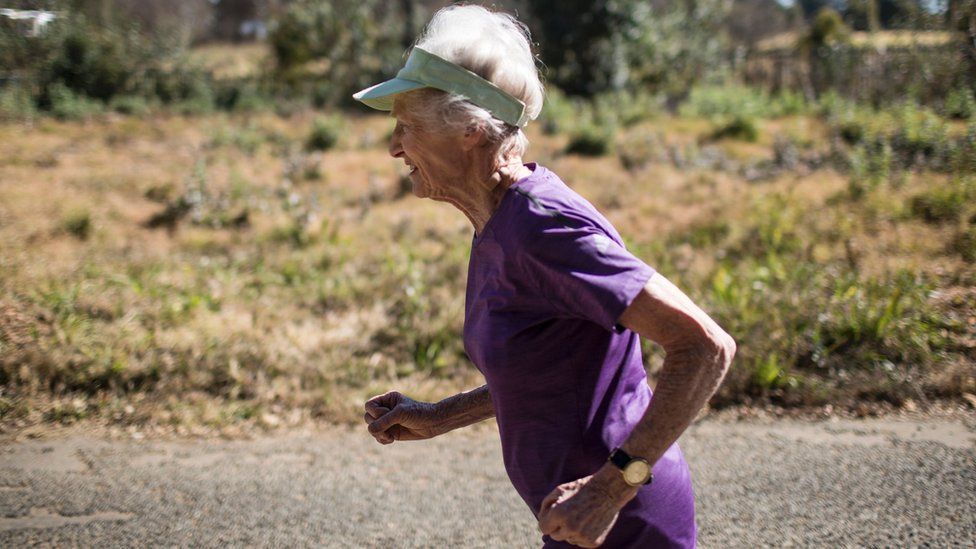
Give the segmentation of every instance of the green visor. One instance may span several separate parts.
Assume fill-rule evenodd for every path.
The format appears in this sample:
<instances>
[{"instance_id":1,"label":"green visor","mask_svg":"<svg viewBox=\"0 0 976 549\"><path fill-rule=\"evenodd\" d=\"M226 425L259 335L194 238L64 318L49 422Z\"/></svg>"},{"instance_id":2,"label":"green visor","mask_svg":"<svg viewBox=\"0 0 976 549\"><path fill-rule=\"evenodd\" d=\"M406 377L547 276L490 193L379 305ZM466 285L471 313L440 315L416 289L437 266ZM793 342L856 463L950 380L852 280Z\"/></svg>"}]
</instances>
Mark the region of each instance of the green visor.
<instances>
[{"instance_id":1,"label":"green visor","mask_svg":"<svg viewBox=\"0 0 976 549\"><path fill-rule=\"evenodd\" d=\"M375 109L387 111L392 110L395 96L406 91L429 87L463 96L472 103L485 109L498 119L519 127L524 127L529 120L524 103L473 72L418 47L413 47L404 67L398 72L396 77L360 91L353 95L355 99Z\"/></svg>"}]
</instances>

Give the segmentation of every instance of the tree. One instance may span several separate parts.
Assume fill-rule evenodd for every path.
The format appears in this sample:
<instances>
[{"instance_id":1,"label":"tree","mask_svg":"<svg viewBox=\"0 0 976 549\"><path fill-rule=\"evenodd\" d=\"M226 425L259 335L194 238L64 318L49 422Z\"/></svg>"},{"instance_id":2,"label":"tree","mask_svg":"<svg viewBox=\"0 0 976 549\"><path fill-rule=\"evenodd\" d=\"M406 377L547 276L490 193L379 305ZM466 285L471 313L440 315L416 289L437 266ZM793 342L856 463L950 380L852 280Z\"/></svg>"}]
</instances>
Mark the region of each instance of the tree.
<instances>
[{"instance_id":1,"label":"tree","mask_svg":"<svg viewBox=\"0 0 976 549\"><path fill-rule=\"evenodd\" d=\"M657 3L638 0L607 0L592 2L577 0L534 0L528 2L531 13L531 27L536 30L541 47L541 56L549 71L546 77L569 95L590 96L609 90L617 90L627 87L646 87L667 91L679 91L724 60L722 24L727 13L727 3L721 0L687 0L677 5L671 4L667 7L654 7Z\"/></svg>"}]
</instances>

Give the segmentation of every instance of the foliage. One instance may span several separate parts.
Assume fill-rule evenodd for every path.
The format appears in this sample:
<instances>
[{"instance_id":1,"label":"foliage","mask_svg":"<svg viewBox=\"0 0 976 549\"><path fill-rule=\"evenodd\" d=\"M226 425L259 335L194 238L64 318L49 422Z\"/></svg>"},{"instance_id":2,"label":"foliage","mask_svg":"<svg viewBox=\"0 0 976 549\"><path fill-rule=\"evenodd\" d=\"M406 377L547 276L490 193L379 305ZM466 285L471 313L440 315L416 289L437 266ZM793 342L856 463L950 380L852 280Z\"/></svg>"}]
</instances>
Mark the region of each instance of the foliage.
<instances>
[{"instance_id":1,"label":"foliage","mask_svg":"<svg viewBox=\"0 0 976 549\"><path fill-rule=\"evenodd\" d=\"M850 30L844 22L840 14L835 10L829 7L825 7L820 9L810 26L808 33L804 39L805 45L814 48L819 48L825 46L831 46L843 43L849 40L850 36Z\"/></svg>"},{"instance_id":2,"label":"foliage","mask_svg":"<svg viewBox=\"0 0 976 549\"><path fill-rule=\"evenodd\" d=\"M727 3L715 0L706 0L688 4L673 4L660 9L652 8L651 3L635 0L620 0L608 2L533 0L528 3L532 19L530 27L534 29L541 48L541 57L549 69L548 80L570 95L591 97L607 91L632 87L677 94L699 80L709 71L722 66L722 34L718 29L728 9Z\"/></svg>"},{"instance_id":3,"label":"foliage","mask_svg":"<svg viewBox=\"0 0 976 549\"><path fill-rule=\"evenodd\" d=\"M90 236L92 229L92 225L91 214L85 209L78 208L70 211L62 218L62 226L65 231L82 240L86 239Z\"/></svg>"},{"instance_id":4,"label":"foliage","mask_svg":"<svg viewBox=\"0 0 976 549\"><path fill-rule=\"evenodd\" d=\"M801 94L787 90L772 95L752 87L736 85L708 86L704 85L693 88L685 101L679 106L679 112L685 116L697 116L709 118L728 118L738 116L758 118L775 118L806 113L810 108Z\"/></svg>"},{"instance_id":5,"label":"foliage","mask_svg":"<svg viewBox=\"0 0 976 549\"><path fill-rule=\"evenodd\" d=\"M914 215L930 223L954 222L960 219L967 206L976 195L976 184L970 179L955 181L946 186L938 186L913 197L911 201L911 210Z\"/></svg>"},{"instance_id":6,"label":"foliage","mask_svg":"<svg viewBox=\"0 0 976 549\"><path fill-rule=\"evenodd\" d=\"M881 143L863 144L858 145L851 154L850 161L851 172L848 189L852 198L857 199L861 198L867 193L889 181L892 171L893 152L890 144L886 142Z\"/></svg>"},{"instance_id":7,"label":"foliage","mask_svg":"<svg viewBox=\"0 0 976 549\"><path fill-rule=\"evenodd\" d=\"M631 172L645 168L653 162L661 160L665 155L665 141L662 134L645 129L640 129L625 135L618 146L618 156L623 167Z\"/></svg>"},{"instance_id":8,"label":"foliage","mask_svg":"<svg viewBox=\"0 0 976 549\"><path fill-rule=\"evenodd\" d=\"M746 115L736 115L732 119L716 128L711 135L712 139L722 139L727 138L738 139L751 142L755 142L759 136L759 131L754 120Z\"/></svg>"},{"instance_id":9,"label":"foliage","mask_svg":"<svg viewBox=\"0 0 976 549\"><path fill-rule=\"evenodd\" d=\"M0 87L0 121L6 121L25 120L33 118L36 113L36 107L30 92L23 87L18 85L12 85L5 87Z\"/></svg>"},{"instance_id":10,"label":"foliage","mask_svg":"<svg viewBox=\"0 0 976 549\"><path fill-rule=\"evenodd\" d=\"M64 120L82 120L104 111L104 103L76 93L62 83L55 83L47 90L47 97L50 112L55 116Z\"/></svg>"},{"instance_id":11,"label":"foliage","mask_svg":"<svg viewBox=\"0 0 976 549\"><path fill-rule=\"evenodd\" d=\"M312 151L324 151L333 148L338 142L344 130L345 125L343 119L339 116L332 116L328 117L319 117L315 119L312 129L306 141L306 149Z\"/></svg>"},{"instance_id":12,"label":"foliage","mask_svg":"<svg viewBox=\"0 0 976 549\"><path fill-rule=\"evenodd\" d=\"M301 85L303 80L320 80L328 83L326 100L329 104L348 99L349 95L396 71L401 61L403 46L398 39L402 33L394 30L407 23L402 19L395 19L387 4L374 0L343 0L335 2L317 2L310 0L300 0L289 4L278 18L269 39L277 64L278 71L292 87ZM313 70L306 66L314 62L322 68Z\"/></svg>"},{"instance_id":13,"label":"foliage","mask_svg":"<svg viewBox=\"0 0 976 549\"><path fill-rule=\"evenodd\" d=\"M964 120L968 120L976 118L976 98L972 89L968 88L957 88L950 91L945 100L944 109L945 115L950 118Z\"/></svg>"},{"instance_id":14,"label":"foliage","mask_svg":"<svg viewBox=\"0 0 976 549\"><path fill-rule=\"evenodd\" d=\"M970 224L957 235L953 243L954 250L959 253L964 260L971 263L976 263L976 218Z\"/></svg>"},{"instance_id":15,"label":"foliage","mask_svg":"<svg viewBox=\"0 0 976 549\"><path fill-rule=\"evenodd\" d=\"M568 154L577 154L585 156L603 156L610 152L613 146L614 134L613 130L604 126L591 125L587 125L580 128L570 135L569 141L565 149Z\"/></svg>"},{"instance_id":16,"label":"foliage","mask_svg":"<svg viewBox=\"0 0 976 549\"><path fill-rule=\"evenodd\" d=\"M112 98L108 105L109 109L122 114L137 116L143 116L149 113L151 109L147 100L143 96L129 95L120 95Z\"/></svg>"},{"instance_id":17,"label":"foliage","mask_svg":"<svg viewBox=\"0 0 976 549\"><path fill-rule=\"evenodd\" d=\"M902 167L924 164L943 170L951 169L953 155L965 154L965 138L952 137L947 122L931 110L908 101L888 109L877 109L848 102L832 100L827 110L828 121L836 134L849 144L854 145L862 144L879 149L887 146L891 148L893 159Z\"/></svg>"},{"instance_id":18,"label":"foliage","mask_svg":"<svg viewBox=\"0 0 976 549\"><path fill-rule=\"evenodd\" d=\"M754 203L742 218L754 226L750 230L740 231L698 244L708 249L717 245L728 252L709 275L697 274L680 281L685 287L702 287L702 281L710 284L700 297L717 321L741 342L736 364L721 389L715 403L735 402L743 395L766 398L784 404L818 404L852 395L838 380L874 376L897 363L932 360L933 350L941 345L940 324L928 301L931 284L913 273L902 271L877 278L862 276L839 261L814 261L799 243L801 234L808 230L815 216L803 211L809 208L783 196L774 194ZM902 399L912 391L903 378L899 389ZM830 395L817 389L830 379Z\"/></svg>"}]
</instances>

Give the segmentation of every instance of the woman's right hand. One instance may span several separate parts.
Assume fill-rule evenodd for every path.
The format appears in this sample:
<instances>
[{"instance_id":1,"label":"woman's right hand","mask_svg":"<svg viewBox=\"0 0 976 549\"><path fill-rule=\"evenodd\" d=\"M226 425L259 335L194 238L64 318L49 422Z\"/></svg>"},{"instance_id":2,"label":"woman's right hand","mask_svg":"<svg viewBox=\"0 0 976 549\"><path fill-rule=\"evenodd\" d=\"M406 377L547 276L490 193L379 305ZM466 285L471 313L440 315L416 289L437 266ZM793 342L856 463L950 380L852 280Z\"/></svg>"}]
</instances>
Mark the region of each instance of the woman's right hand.
<instances>
[{"instance_id":1,"label":"woman's right hand","mask_svg":"<svg viewBox=\"0 0 976 549\"><path fill-rule=\"evenodd\" d=\"M421 440L431 438L443 433L439 426L440 422L436 415L435 404L415 401L395 391L373 397L366 401L364 419L368 426L368 432L382 444L390 444L397 440Z\"/></svg>"}]
</instances>

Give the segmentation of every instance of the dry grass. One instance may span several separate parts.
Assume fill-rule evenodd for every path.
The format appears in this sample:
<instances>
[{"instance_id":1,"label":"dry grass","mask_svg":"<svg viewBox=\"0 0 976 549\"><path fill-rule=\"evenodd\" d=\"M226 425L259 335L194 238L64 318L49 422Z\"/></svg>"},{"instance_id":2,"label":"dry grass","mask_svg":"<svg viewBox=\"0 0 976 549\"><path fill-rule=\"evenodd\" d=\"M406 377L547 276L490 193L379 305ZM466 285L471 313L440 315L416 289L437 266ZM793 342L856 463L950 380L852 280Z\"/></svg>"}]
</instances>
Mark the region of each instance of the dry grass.
<instances>
[{"instance_id":1,"label":"dry grass","mask_svg":"<svg viewBox=\"0 0 976 549\"><path fill-rule=\"evenodd\" d=\"M315 113L283 118L270 114L104 119L82 124L41 120L35 126L0 125L0 422L6 429L89 418L119 423L191 425L286 424L317 418L333 421L357 421L363 397L395 387L425 399L437 399L479 383L477 371L466 361L460 341L466 257L472 231L460 213L445 205L418 200L399 191L400 165L384 153L391 120L378 115L351 119L337 147L318 156L303 150ZM792 403L844 402L857 394L838 390L837 368L846 361L859 371L903 352L906 368L931 396L950 396L973 390L972 310L960 312L960 334L947 344L913 324L881 335L870 356L842 352L812 370L803 370L806 335L791 323L765 330L778 346L752 338L766 307L777 308L765 322L794 322L805 306L839 307L820 286L790 286L804 280L831 285L851 271L862 284L883 284L907 269L942 293L973 283L974 267L944 245L960 227L928 223L906 214L909 199L949 177L921 171L855 201L845 197L849 177L830 168L782 171L759 183L750 183L737 168L685 165L658 159L628 172L614 156L587 158L563 154L566 138L533 133L530 160L540 160L603 210L638 253L739 332L741 363L720 403L770 398ZM769 163L776 135L795 140L811 151L830 147L826 127L816 119L798 116L762 122L760 139L753 144L727 140L709 146L731 166ZM665 136L660 146L701 154L712 126L705 120L663 117L626 131L653 131ZM724 276L752 292L747 301L715 297ZM86 239L64 230L65 218L86 211L90 224ZM927 356L890 341L905 334L921 334ZM874 398L903 390L904 376L872 394L869 380L856 387ZM169 207L178 212L181 203L186 210L152 229L146 223ZM801 277L792 267L817 266L831 278ZM781 372L769 377L768 356L775 356Z\"/></svg>"},{"instance_id":2,"label":"dry grass","mask_svg":"<svg viewBox=\"0 0 976 549\"><path fill-rule=\"evenodd\" d=\"M221 44L217 43L195 47L190 52L190 61L199 65L217 79L241 79L259 76L271 59L271 53L266 43L230 44Z\"/></svg>"},{"instance_id":3,"label":"dry grass","mask_svg":"<svg viewBox=\"0 0 976 549\"><path fill-rule=\"evenodd\" d=\"M860 48L871 48L881 50L888 48L932 47L941 47L946 46L962 38L962 34L946 31L888 30L873 32L856 31L851 33L850 41L853 46ZM767 38L759 42L756 47L758 51L765 51L784 50L796 48L800 42L801 34L797 32L791 31Z\"/></svg>"}]
</instances>

